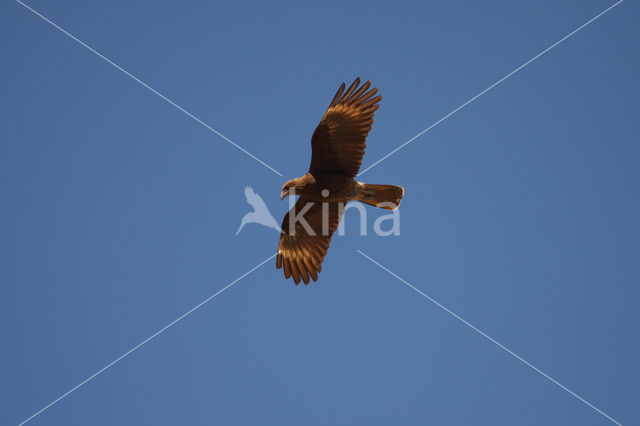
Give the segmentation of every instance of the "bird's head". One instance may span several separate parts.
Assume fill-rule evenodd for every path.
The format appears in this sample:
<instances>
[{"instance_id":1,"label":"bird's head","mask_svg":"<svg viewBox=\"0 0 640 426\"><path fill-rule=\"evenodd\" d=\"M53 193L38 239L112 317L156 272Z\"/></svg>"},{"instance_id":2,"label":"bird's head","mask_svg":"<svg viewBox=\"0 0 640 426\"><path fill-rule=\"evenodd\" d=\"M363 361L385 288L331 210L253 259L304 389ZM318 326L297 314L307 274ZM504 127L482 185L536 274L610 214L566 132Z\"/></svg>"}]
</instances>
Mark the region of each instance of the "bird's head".
<instances>
[{"instance_id":1,"label":"bird's head","mask_svg":"<svg viewBox=\"0 0 640 426\"><path fill-rule=\"evenodd\" d=\"M290 195L294 195L296 191L296 188L298 188L300 183L299 180L301 178L297 178L288 181L284 184L281 190L281 200Z\"/></svg>"}]
</instances>

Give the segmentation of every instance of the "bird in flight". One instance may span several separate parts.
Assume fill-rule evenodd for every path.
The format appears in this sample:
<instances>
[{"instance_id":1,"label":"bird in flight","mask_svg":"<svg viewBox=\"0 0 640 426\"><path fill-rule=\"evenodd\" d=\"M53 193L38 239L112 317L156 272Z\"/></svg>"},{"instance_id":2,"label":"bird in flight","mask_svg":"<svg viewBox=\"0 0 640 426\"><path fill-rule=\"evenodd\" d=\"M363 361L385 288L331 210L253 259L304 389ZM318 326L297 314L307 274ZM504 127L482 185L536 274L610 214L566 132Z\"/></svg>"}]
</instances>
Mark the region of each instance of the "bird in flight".
<instances>
[{"instance_id":1,"label":"bird in flight","mask_svg":"<svg viewBox=\"0 0 640 426\"><path fill-rule=\"evenodd\" d=\"M303 176L287 181L281 189L281 200L288 196L299 195L299 199L285 216L282 224L276 263L278 269L283 268L286 279L293 277L296 286L302 280L307 285L312 278L316 282L333 233L337 229L347 202L354 200L385 209L396 210L404 194L404 189L400 186L365 184L355 179L360 168L366 145L366 138L372 127L375 112L379 107L380 95L376 96L377 88L369 90L371 83L367 82L360 86L359 76L345 92L345 82L339 88L312 137L312 156L309 171Z\"/></svg>"}]
</instances>

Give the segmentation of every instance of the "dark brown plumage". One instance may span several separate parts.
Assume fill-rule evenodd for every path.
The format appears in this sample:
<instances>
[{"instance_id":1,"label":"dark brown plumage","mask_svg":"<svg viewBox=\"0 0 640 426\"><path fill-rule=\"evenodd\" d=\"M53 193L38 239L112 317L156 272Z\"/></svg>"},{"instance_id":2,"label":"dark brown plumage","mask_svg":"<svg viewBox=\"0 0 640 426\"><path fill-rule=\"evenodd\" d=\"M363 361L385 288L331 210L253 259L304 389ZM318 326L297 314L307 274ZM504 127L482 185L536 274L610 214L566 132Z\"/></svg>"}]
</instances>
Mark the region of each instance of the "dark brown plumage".
<instances>
[{"instance_id":1,"label":"dark brown plumage","mask_svg":"<svg viewBox=\"0 0 640 426\"><path fill-rule=\"evenodd\" d=\"M380 208L393 209L398 207L404 193L403 187L389 185L371 185L354 180L360 168L366 145L366 138L373 124L374 115L382 96L376 96L377 88L369 89L369 81L358 87L361 79L357 78L346 91L344 82L340 87L312 137L312 157L309 172L303 176L286 182L282 188L281 198L291 195L300 195L299 199L283 220L276 265L278 269L283 268L286 279L292 277L297 285L302 280L307 285L311 279L317 281L323 260L327 253L332 235L337 228L344 211L346 201L357 200Z\"/></svg>"}]
</instances>

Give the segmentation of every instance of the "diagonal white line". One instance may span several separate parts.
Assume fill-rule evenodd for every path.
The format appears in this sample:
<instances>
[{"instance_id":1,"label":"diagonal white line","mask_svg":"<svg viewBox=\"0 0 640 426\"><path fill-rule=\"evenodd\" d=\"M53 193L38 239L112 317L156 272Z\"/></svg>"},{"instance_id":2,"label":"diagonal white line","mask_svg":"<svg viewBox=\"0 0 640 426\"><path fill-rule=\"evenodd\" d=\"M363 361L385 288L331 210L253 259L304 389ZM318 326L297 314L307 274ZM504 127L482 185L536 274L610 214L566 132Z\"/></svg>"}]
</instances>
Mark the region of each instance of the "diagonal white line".
<instances>
[{"instance_id":1,"label":"diagonal white line","mask_svg":"<svg viewBox=\"0 0 640 426\"><path fill-rule=\"evenodd\" d=\"M84 385L144 345L207 303L226 290L275 257L277 253L275 253L239 277L186 312L144 340L139 343L123 354L63 394L17 425L19 426L23 425L28 422Z\"/></svg>"},{"instance_id":2,"label":"diagonal white line","mask_svg":"<svg viewBox=\"0 0 640 426\"><path fill-rule=\"evenodd\" d=\"M465 107L498 85L519 71L545 54L584 28L624 1L620 0L565 36L524 63L511 72L500 79L459 106L419 133L396 148L363 170L358 173L358 177L363 174L409 144L410 143Z\"/></svg>"},{"instance_id":3,"label":"diagonal white line","mask_svg":"<svg viewBox=\"0 0 640 426\"><path fill-rule=\"evenodd\" d=\"M622 426L620 423L592 404L544 372L533 365L522 357L518 355L496 340L446 307L405 280L361 251L355 250L360 254L367 259L424 297L449 314L460 321L467 326L496 345L500 348L520 361L538 373L596 411L617 425Z\"/></svg>"},{"instance_id":4,"label":"diagonal white line","mask_svg":"<svg viewBox=\"0 0 640 426\"><path fill-rule=\"evenodd\" d=\"M126 75L182 112L235 147L281 177L284 175L270 166L262 160L231 140L191 113L132 74L82 41L41 14L20 0L15 0L20 4L33 13L93 53Z\"/></svg>"}]
</instances>

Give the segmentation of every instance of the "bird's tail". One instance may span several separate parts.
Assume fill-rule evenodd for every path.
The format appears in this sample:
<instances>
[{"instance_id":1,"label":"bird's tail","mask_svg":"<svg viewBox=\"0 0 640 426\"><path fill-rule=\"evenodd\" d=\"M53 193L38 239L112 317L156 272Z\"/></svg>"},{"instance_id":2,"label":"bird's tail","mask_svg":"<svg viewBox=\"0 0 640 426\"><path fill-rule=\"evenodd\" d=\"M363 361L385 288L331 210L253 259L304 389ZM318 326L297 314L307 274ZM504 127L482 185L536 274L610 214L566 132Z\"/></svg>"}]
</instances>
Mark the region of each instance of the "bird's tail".
<instances>
[{"instance_id":1,"label":"bird's tail","mask_svg":"<svg viewBox=\"0 0 640 426\"><path fill-rule=\"evenodd\" d=\"M365 184L361 183L358 191L357 198L360 201L370 205L386 209L393 210L397 209L404 194L404 189L398 186L390 185Z\"/></svg>"}]
</instances>

